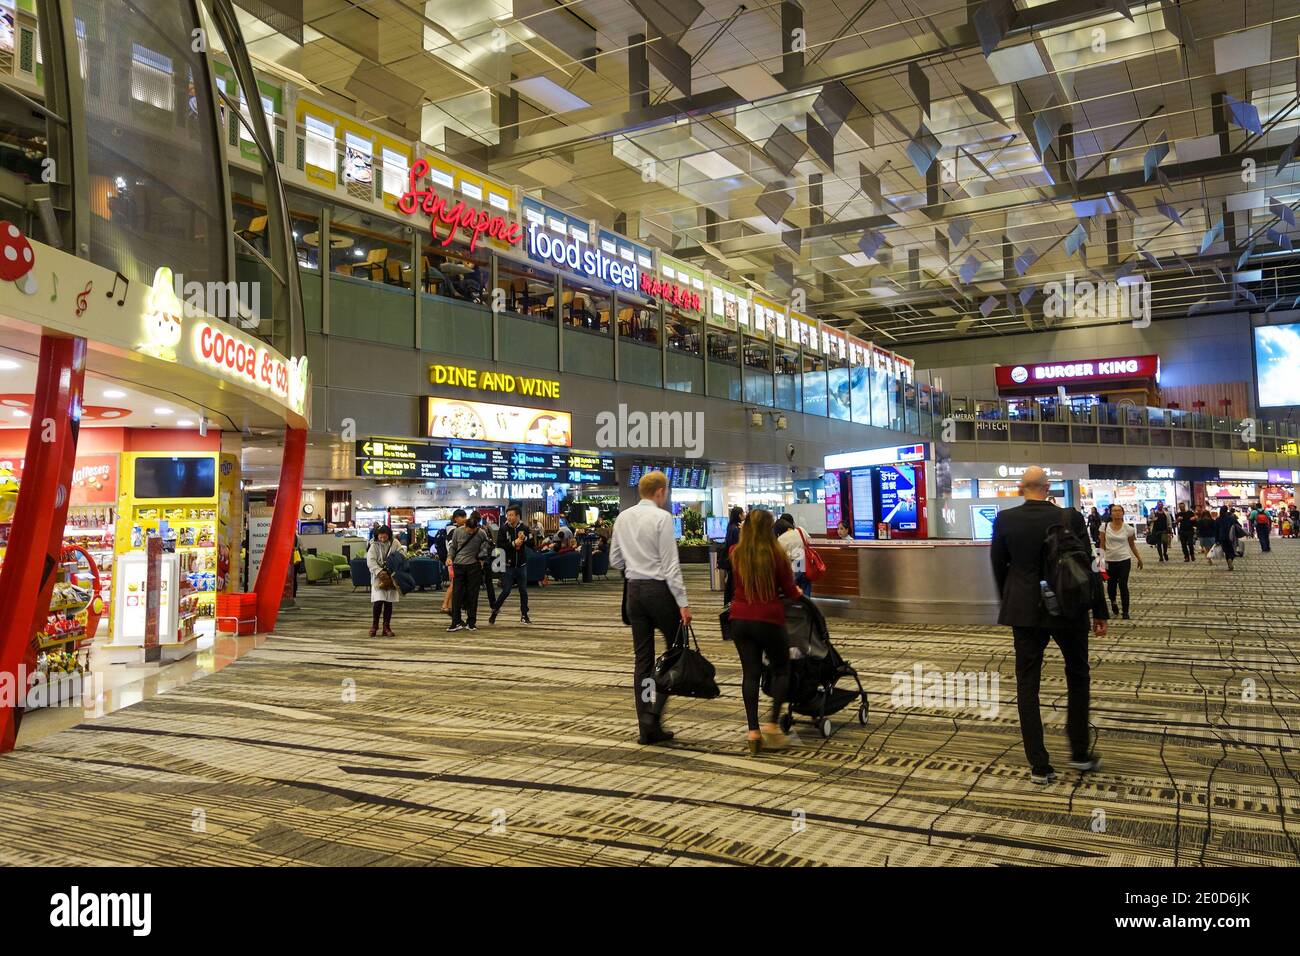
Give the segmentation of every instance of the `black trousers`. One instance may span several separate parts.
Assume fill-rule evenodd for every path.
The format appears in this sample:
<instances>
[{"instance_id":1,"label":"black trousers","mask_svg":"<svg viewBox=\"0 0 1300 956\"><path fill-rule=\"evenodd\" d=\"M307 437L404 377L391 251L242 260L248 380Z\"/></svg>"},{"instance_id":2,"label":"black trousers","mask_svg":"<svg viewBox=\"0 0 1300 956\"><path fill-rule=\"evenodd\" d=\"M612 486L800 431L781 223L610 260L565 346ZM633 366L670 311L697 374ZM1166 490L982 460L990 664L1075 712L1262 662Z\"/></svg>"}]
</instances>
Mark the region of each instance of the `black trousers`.
<instances>
[{"instance_id":1,"label":"black trousers","mask_svg":"<svg viewBox=\"0 0 1300 956\"><path fill-rule=\"evenodd\" d=\"M663 633L666 645L674 639L680 626L680 615L678 606L666 582L659 580L628 580L627 585L627 611L632 633L635 662L634 667L634 697L639 726L642 730L653 729L658 725L668 698L658 693L653 680L653 667L655 659L655 630Z\"/></svg>"},{"instance_id":2,"label":"black trousers","mask_svg":"<svg viewBox=\"0 0 1300 956\"><path fill-rule=\"evenodd\" d=\"M1268 525L1260 524L1257 530L1257 536L1260 546L1261 552L1266 553L1270 552L1271 548L1270 539L1271 529Z\"/></svg>"},{"instance_id":3,"label":"black trousers","mask_svg":"<svg viewBox=\"0 0 1300 956\"><path fill-rule=\"evenodd\" d=\"M1195 560L1195 538L1194 534L1184 535L1180 534L1179 539L1185 560Z\"/></svg>"},{"instance_id":4,"label":"black trousers","mask_svg":"<svg viewBox=\"0 0 1300 956\"><path fill-rule=\"evenodd\" d=\"M1116 605L1116 594L1117 588L1121 599L1122 612L1128 615L1130 606L1129 580L1132 564L1131 558L1126 560L1108 562L1106 566L1108 576L1107 585L1108 597L1112 605Z\"/></svg>"},{"instance_id":5,"label":"black trousers","mask_svg":"<svg viewBox=\"0 0 1300 956\"><path fill-rule=\"evenodd\" d=\"M1052 628L1013 627L1016 662L1018 713L1025 753L1032 768L1041 770L1051 764L1044 742L1044 732L1041 718L1039 690L1044 651L1050 639L1055 641L1064 658L1068 697L1067 714L1067 731L1072 757L1081 758L1089 754L1089 736L1088 732L1090 683L1088 655L1089 622L1085 618L1077 622L1071 621Z\"/></svg>"},{"instance_id":6,"label":"black trousers","mask_svg":"<svg viewBox=\"0 0 1300 956\"><path fill-rule=\"evenodd\" d=\"M380 626L381 613L382 615L382 624L385 629L390 627L394 603L386 601L377 601L372 603L372 628L377 630Z\"/></svg>"},{"instance_id":7,"label":"black trousers","mask_svg":"<svg viewBox=\"0 0 1300 956\"><path fill-rule=\"evenodd\" d=\"M486 589L488 600L488 606L493 608L496 604L495 576L492 570L492 560L488 559L481 562L483 584Z\"/></svg>"},{"instance_id":8,"label":"black trousers","mask_svg":"<svg viewBox=\"0 0 1300 956\"><path fill-rule=\"evenodd\" d=\"M723 601L724 605L730 604L734 596L734 582L733 573L729 568L722 572L724 575L724 597Z\"/></svg>"},{"instance_id":9,"label":"black trousers","mask_svg":"<svg viewBox=\"0 0 1300 956\"><path fill-rule=\"evenodd\" d=\"M759 730L758 711L762 656L766 653L772 673L771 689L772 703L768 720L773 723L778 720L781 708L788 696L789 670L788 638L784 627L766 622L734 619L731 623L731 635L742 664L742 693L748 726L751 731Z\"/></svg>"},{"instance_id":10,"label":"black trousers","mask_svg":"<svg viewBox=\"0 0 1300 956\"><path fill-rule=\"evenodd\" d=\"M521 615L528 616L527 564L521 564L516 567L507 567L502 576L502 587L498 599L491 602L494 610L499 611L509 596L513 587L517 586L519 592Z\"/></svg>"},{"instance_id":11,"label":"black trousers","mask_svg":"<svg viewBox=\"0 0 1300 956\"><path fill-rule=\"evenodd\" d=\"M455 564L455 575L453 579L452 600L452 624L476 625L478 597L483 574L481 564Z\"/></svg>"}]
</instances>

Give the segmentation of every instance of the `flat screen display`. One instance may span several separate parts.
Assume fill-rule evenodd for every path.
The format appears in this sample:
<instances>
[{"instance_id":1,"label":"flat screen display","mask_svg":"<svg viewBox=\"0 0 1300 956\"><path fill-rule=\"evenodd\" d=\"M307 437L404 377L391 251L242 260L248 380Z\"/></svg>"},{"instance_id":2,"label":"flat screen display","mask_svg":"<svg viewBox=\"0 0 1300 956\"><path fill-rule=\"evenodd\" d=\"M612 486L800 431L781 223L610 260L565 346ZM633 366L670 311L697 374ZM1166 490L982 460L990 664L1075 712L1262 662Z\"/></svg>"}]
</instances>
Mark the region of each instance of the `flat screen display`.
<instances>
[{"instance_id":1,"label":"flat screen display","mask_svg":"<svg viewBox=\"0 0 1300 956\"><path fill-rule=\"evenodd\" d=\"M862 540L875 540L877 536L874 502L875 496L873 485L873 468L851 470L850 477L853 539Z\"/></svg>"},{"instance_id":2,"label":"flat screen display","mask_svg":"<svg viewBox=\"0 0 1300 956\"><path fill-rule=\"evenodd\" d=\"M136 458L134 478L134 494L137 499L191 499L210 498L215 496L216 462L214 457L183 458L179 457Z\"/></svg>"},{"instance_id":3,"label":"flat screen display","mask_svg":"<svg viewBox=\"0 0 1300 956\"><path fill-rule=\"evenodd\" d=\"M725 539L728 525L728 518L725 516L710 516L705 519L706 523L706 536L711 540L721 541Z\"/></svg>"},{"instance_id":4,"label":"flat screen display","mask_svg":"<svg viewBox=\"0 0 1300 956\"><path fill-rule=\"evenodd\" d=\"M1271 407L1300 405L1300 342L1300 323L1255 327L1255 356L1259 403L1260 407Z\"/></svg>"},{"instance_id":5,"label":"flat screen display","mask_svg":"<svg viewBox=\"0 0 1300 956\"><path fill-rule=\"evenodd\" d=\"M918 506L917 469L909 464L881 465L875 469L879 491L879 521L889 524L891 535L895 532L916 532L918 528Z\"/></svg>"},{"instance_id":6,"label":"flat screen display","mask_svg":"<svg viewBox=\"0 0 1300 956\"><path fill-rule=\"evenodd\" d=\"M999 508L995 505L970 505L972 533L973 540L991 540L993 535L993 527Z\"/></svg>"},{"instance_id":7,"label":"flat screen display","mask_svg":"<svg viewBox=\"0 0 1300 956\"><path fill-rule=\"evenodd\" d=\"M673 520L675 537L679 539L683 536L683 519L680 517L674 517Z\"/></svg>"}]
</instances>

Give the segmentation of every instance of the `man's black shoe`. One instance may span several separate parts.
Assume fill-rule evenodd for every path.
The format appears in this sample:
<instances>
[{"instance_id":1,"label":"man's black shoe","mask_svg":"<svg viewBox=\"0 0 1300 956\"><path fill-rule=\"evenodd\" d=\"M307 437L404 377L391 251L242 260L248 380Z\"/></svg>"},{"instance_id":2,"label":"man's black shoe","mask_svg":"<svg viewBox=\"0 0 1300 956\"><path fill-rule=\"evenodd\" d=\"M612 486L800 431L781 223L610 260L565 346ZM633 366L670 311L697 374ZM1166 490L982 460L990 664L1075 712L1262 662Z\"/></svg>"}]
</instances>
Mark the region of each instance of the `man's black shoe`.
<instances>
[{"instance_id":1,"label":"man's black shoe","mask_svg":"<svg viewBox=\"0 0 1300 956\"><path fill-rule=\"evenodd\" d=\"M491 613L488 620L488 625L494 625L497 619L499 608L494 608Z\"/></svg>"},{"instance_id":2,"label":"man's black shoe","mask_svg":"<svg viewBox=\"0 0 1300 956\"><path fill-rule=\"evenodd\" d=\"M651 745L672 740L674 736L673 732L667 730L661 727L655 727L650 729L641 731L639 738L639 743L643 745Z\"/></svg>"},{"instance_id":3,"label":"man's black shoe","mask_svg":"<svg viewBox=\"0 0 1300 956\"><path fill-rule=\"evenodd\" d=\"M1081 758L1075 758L1068 761L1068 766L1081 772L1087 772L1094 771L1100 768L1101 764L1101 760L1100 755L1094 752Z\"/></svg>"},{"instance_id":4,"label":"man's black shoe","mask_svg":"<svg viewBox=\"0 0 1300 956\"><path fill-rule=\"evenodd\" d=\"M1046 767L1031 770L1031 779L1033 783L1041 785L1047 785L1054 781L1056 777L1056 771L1049 765Z\"/></svg>"}]
</instances>

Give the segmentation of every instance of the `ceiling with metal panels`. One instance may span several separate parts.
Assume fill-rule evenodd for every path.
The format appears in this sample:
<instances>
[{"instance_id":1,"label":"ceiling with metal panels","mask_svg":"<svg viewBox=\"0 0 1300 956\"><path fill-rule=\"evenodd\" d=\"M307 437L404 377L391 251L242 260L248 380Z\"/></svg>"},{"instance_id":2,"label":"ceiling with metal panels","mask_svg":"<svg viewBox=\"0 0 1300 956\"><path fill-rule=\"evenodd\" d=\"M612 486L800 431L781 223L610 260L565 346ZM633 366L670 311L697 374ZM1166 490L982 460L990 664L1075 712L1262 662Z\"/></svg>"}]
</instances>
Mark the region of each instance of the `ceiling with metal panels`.
<instances>
[{"instance_id":1,"label":"ceiling with metal panels","mask_svg":"<svg viewBox=\"0 0 1300 956\"><path fill-rule=\"evenodd\" d=\"M746 281L854 333L894 345L1049 328L1091 320L1053 314L1048 295L1055 281L1149 282L1154 318L1228 309L1292 309L1300 296L1300 261L1290 250L1300 198L1300 93L1300 5L1293 0L832 0L720 2L657 0L248 0L241 3L255 63L306 83L331 104L407 137L421 139L557 205L625 231L735 281Z\"/></svg>"}]
</instances>

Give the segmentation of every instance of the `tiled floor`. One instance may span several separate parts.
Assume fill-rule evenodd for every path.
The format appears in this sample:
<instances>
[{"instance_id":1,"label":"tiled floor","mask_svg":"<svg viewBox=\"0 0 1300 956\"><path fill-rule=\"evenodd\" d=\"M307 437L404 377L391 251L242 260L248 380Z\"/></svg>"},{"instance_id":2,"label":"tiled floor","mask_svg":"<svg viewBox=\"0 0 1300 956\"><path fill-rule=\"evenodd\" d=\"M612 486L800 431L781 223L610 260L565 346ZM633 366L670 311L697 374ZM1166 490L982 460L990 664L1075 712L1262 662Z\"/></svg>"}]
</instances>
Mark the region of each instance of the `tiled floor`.
<instances>
[{"instance_id":1,"label":"tiled floor","mask_svg":"<svg viewBox=\"0 0 1300 956\"><path fill-rule=\"evenodd\" d=\"M1093 641L1093 716L1106 766L1086 779L1067 772L1046 789L1029 782L1016 723L1010 637L1005 629L831 623L838 649L861 671L873 708L867 727L843 721L828 741L803 724L801 747L752 759L743 754L738 662L710 625L719 599L696 573L689 579L705 651L718 665L724 695L715 701L674 701L667 722L679 735L669 747L639 748L633 734L629 637L619 622L617 581L533 591L533 628L510 623L448 636L435 594L412 595L397 608L397 639L368 639L368 597L341 587L308 590L271 640L217 673L115 713L48 736L0 760L0 863L129 864L964 864L1297 864L1300 803L1300 657L1300 544L1284 540L1266 557L1254 546L1236 571L1176 561L1135 574L1134 620ZM920 663L926 671L998 671L1002 706L997 716L890 705L891 675ZM1055 650L1049 652L1043 689L1049 744L1063 761L1064 680Z\"/></svg>"}]
</instances>

